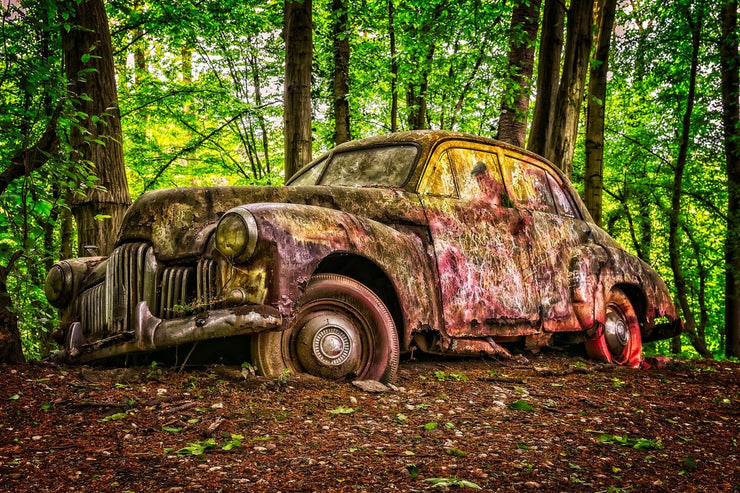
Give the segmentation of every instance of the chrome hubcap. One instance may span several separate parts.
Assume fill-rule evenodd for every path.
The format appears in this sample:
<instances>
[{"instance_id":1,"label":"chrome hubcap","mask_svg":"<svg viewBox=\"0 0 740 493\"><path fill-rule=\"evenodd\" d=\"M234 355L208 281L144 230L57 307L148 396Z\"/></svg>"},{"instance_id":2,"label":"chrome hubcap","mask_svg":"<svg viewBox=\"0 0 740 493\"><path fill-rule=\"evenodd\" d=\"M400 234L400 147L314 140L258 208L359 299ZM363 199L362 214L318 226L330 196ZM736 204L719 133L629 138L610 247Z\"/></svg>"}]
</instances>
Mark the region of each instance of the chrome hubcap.
<instances>
[{"instance_id":1,"label":"chrome hubcap","mask_svg":"<svg viewBox=\"0 0 740 493\"><path fill-rule=\"evenodd\" d=\"M607 313L605 328L605 337L607 345L611 353L618 356L622 355L629 342L630 336L630 332L628 327L623 318L616 312L609 310Z\"/></svg>"},{"instance_id":2,"label":"chrome hubcap","mask_svg":"<svg viewBox=\"0 0 740 493\"><path fill-rule=\"evenodd\" d=\"M351 319L343 314L330 312L324 312L313 315L301 326L295 339L295 353L300 364L308 373L327 378L342 378L357 371L361 363L361 337Z\"/></svg>"},{"instance_id":3,"label":"chrome hubcap","mask_svg":"<svg viewBox=\"0 0 740 493\"><path fill-rule=\"evenodd\" d=\"M347 333L339 327L329 325L322 328L315 334L313 342L313 356L322 363L328 365L342 365L349 357L351 350L352 343Z\"/></svg>"}]
</instances>

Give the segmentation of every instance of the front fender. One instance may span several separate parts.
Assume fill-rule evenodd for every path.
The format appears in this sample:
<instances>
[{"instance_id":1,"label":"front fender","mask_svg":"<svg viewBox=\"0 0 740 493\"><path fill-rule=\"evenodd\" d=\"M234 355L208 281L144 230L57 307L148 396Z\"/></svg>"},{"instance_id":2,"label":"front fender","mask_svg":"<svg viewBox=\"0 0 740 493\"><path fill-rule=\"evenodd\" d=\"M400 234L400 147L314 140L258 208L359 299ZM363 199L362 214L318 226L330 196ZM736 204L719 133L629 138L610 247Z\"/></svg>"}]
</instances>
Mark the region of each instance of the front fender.
<instances>
[{"instance_id":1,"label":"front fender","mask_svg":"<svg viewBox=\"0 0 740 493\"><path fill-rule=\"evenodd\" d=\"M391 281L400 302L406 334L415 329L438 326L440 314L435 290L436 286L430 258L423 240L419 236L399 231L385 224L360 216L322 207L293 204L264 204L246 205L257 222L260 237L256 254L254 262L265 266L267 273L267 290L265 302L277 307L284 318L284 329L292 325L298 302L303 294L307 284L320 262L331 254L344 253L361 256L371 261L381 269Z\"/></svg>"}]
</instances>

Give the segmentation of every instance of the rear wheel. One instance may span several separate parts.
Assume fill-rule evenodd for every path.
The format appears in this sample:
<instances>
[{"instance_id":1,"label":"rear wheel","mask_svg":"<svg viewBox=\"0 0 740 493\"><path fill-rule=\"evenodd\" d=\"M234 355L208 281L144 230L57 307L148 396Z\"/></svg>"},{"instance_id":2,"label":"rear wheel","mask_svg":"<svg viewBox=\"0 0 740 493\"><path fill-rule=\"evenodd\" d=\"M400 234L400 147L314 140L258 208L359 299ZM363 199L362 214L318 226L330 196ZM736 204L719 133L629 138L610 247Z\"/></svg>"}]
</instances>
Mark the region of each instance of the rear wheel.
<instances>
[{"instance_id":1,"label":"rear wheel","mask_svg":"<svg viewBox=\"0 0 740 493\"><path fill-rule=\"evenodd\" d=\"M642 359L641 351L642 347L640 328L634 309L629 299L622 290L615 288L610 292L606 307L605 324L596 337L586 341L585 345L588 353L591 358L609 363L635 368L640 366Z\"/></svg>"},{"instance_id":2,"label":"rear wheel","mask_svg":"<svg viewBox=\"0 0 740 493\"><path fill-rule=\"evenodd\" d=\"M283 332L265 332L254 337L252 343L252 359L262 374L268 376L279 376L286 371L303 372L330 379L353 378L386 382L394 380L398 369L399 353L398 337L393 319L387 308L377 295L365 286L349 277L333 274L319 274L313 276L302 298L294 327Z\"/></svg>"}]
</instances>

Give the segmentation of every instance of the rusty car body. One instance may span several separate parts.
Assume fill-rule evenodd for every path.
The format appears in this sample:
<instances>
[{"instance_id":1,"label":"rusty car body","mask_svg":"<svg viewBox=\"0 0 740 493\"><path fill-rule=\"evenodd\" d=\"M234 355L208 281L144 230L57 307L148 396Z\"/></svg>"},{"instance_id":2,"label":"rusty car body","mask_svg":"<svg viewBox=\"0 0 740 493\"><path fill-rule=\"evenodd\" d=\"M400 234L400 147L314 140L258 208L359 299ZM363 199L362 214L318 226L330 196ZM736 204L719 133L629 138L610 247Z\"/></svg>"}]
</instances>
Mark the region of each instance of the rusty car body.
<instances>
[{"instance_id":1,"label":"rusty car body","mask_svg":"<svg viewBox=\"0 0 740 493\"><path fill-rule=\"evenodd\" d=\"M301 170L285 187L224 187L159 190L142 195L126 213L113 255L65 260L56 264L47 275L46 297L62 311L63 358L81 362L134 352L171 347L206 339L250 334L245 353L264 375L279 375L287 369L332 378L358 378L390 381L395 377L400 353L414 348L431 353L462 355L506 354L502 343L519 342L533 349L550 343L554 338L583 343L592 358L627 366L640 365L642 342L671 337L682 329L665 284L651 267L627 252L593 222L572 185L558 170L537 155L490 139L442 131L415 131L365 139L340 145Z\"/></svg>"}]
</instances>

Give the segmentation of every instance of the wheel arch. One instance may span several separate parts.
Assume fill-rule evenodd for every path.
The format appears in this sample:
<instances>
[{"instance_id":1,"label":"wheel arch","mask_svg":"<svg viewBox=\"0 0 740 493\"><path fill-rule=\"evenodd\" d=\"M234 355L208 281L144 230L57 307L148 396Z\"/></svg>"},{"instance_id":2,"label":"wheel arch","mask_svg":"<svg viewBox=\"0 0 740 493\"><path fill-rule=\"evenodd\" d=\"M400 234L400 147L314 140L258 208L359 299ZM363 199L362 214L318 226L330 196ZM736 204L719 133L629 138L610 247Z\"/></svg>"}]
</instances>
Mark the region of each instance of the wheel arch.
<instances>
[{"instance_id":1,"label":"wheel arch","mask_svg":"<svg viewBox=\"0 0 740 493\"><path fill-rule=\"evenodd\" d=\"M404 335L406 332L403 311L401 307L400 299L391 279L380 266L368 258L354 253L340 252L335 252L324 258L313 272L314 275L325 273L339 274L351 278L364 285L375 293L383 302L393 317L401 348L408 348L408 343Z\"/></svg>"},{"instance_id":2,"label":"wheel arch","mask_svg":"<svg viewBox=\"0 0 740 493\"><path fill-rule=\"evenodd\" d=\"M619 289L626 295L632 305L642 330L642 328L646 321L647 305L647 298L645 293L639 286L628 283L616 283L609 289Z\"/></svg>"}]
</instances>

